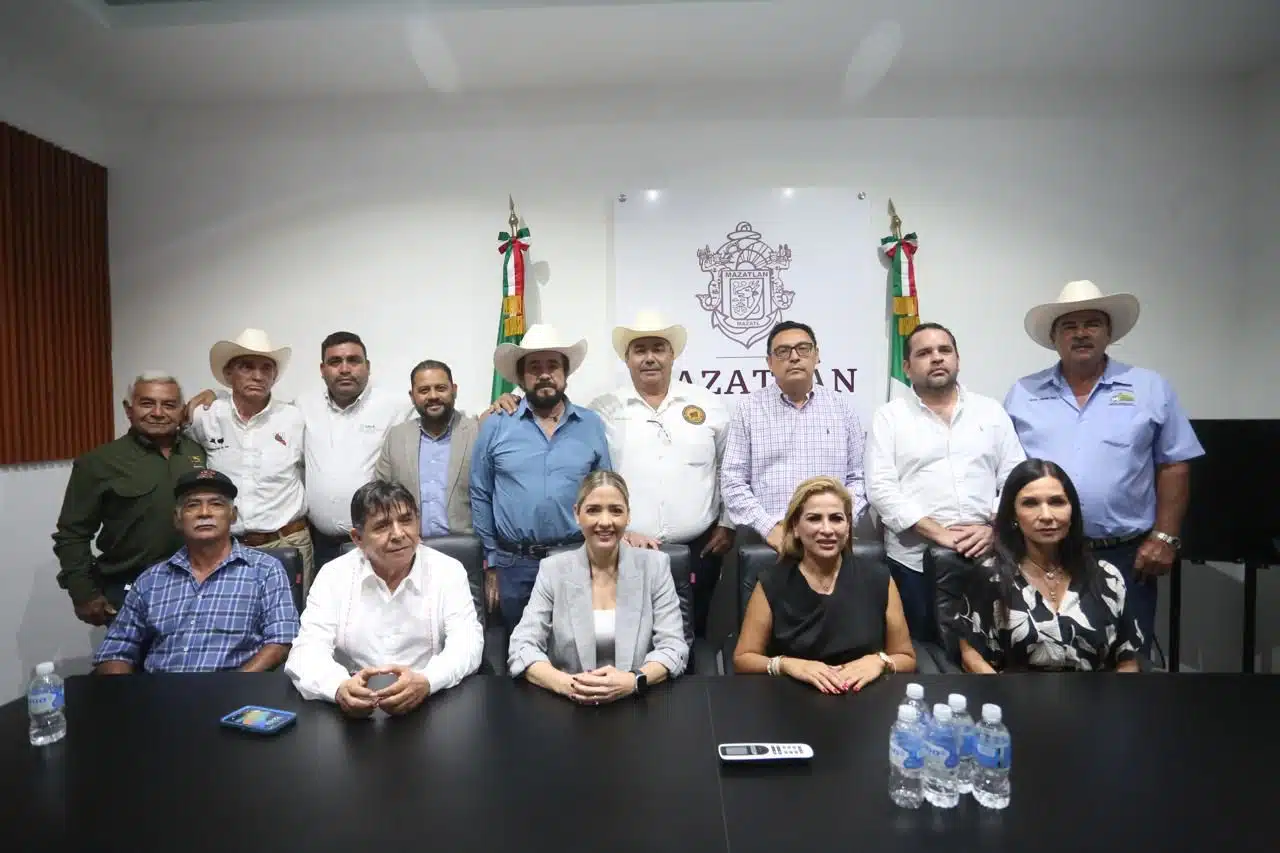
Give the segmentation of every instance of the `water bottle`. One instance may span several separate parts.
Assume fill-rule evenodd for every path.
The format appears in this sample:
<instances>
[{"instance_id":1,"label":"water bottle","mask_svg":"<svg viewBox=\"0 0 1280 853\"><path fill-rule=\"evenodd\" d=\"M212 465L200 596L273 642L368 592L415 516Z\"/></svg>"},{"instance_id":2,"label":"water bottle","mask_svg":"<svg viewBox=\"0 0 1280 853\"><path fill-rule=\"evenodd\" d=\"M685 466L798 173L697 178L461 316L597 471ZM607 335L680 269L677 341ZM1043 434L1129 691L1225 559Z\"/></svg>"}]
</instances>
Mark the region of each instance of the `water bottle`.
<instances>
[{"instance_id":1,"label":"water bottle","mask_svg":"<svg viewBox=\"0 0 1280 853\"><path fill-rule=\"evenodd\" d=\"M948 704L952 712L952 718L959 744L959 762L957 770L957 792L962 795L970 793L975 770L974 746L975 742L975 726L972 717L968 714L966 697L960 694L953 693L948 695Z\"/></svg>"},{"instance_id":2,"label":"water bottle","mask_svg":"<svg viewBox=\"0 0 1280 853\"><path fill-rule=\"evenodd\" d=\"M41 746L58 742L66 735L66 722L63 710L64 704L64 690L63 681L55 672L53 662L42 662L36 668L36 675L30 683L27 693L27 702L29 718L29 740L32 745Z\"/></svg>"},{"instance_id":3,"label":"water bottle","mask_svg":"<svg viewBox=\"0 0 1280 853\"><path fill-rule=\"evenodd\" d=\"M958 742L952 720L952 712L950 706L939 703L934 706L925 741L924 798L938 808L952 808L957 806L959 801L956 779L959 760Z\"/></svg>"},{"instance_id":4,"label":"water bottle","mask_svg":"<svg viewBox=\"0 0 1280 853\"><path fill-rule=\"evenodd\" d=\"M906 688L906 694L901 705L913 707L917 710L917 721L923 726L927 726L929 719L929 709L924 699L924 689L922 685L911 681Z\"/></svg>"},{"instance_id":5,"label":"water bottle","mask_svg":"<svg viewBox=\"0 0 1280 853\"><path fill-rule=\"evenodd\" d=\"M889 781L889 795L894 804L903 808L914 809L919 808L923 801L922 779L924 730L919 721L917 709L905 703L898 707L897 721L891 729L889 747L890 770Z\"/></svg>"},{"instance_id":6,"label":"water bottle","mask_svg":"<svg viewBox=\"0 0 1280 853\"><path fill-rule=\"evenodd\" d=\"M982 721L976 728L975 746L976 768L973 783L973 797L981 806L992 809L1004 809L1009 805L1011 793L1010 771L1011 767L1011 735L1002 722L1002 709L997 705L985 703L982 707Z\"/></svg>"}]
</instances>

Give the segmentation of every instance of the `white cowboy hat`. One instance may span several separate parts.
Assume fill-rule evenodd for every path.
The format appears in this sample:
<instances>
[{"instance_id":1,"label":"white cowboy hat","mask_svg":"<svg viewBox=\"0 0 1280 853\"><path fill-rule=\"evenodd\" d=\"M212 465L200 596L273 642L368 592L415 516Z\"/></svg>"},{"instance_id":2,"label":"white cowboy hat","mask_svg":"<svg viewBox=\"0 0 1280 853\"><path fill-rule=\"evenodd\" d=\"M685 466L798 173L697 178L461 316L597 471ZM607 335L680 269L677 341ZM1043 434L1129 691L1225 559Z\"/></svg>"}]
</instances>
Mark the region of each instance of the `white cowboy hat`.
<instances>
[{"instance_id":1,"label":"white cowboy hat","mask_svg":"<svg viewBox=\"0 0 1280 853\"><path fill-rule=\"evenodd\" d=\"M224 370L227 364L236 357L247 355L263 356L275 362L278 377L285 371L291 356L291 347L274 348L265 332L257 329L247 328L234 340L221 340L215 343L210 351L210 366L216 380L225 386L228 384L224 376Z\"/></svg>"},{"instance_id":2,"label":"white cowboy hat","mask_svg":"<svg viewBox=\"0 0 1280 853\"><path fill-rule=\"evenodd\" d=\"M1024 328L1033 341L1048 349L1056 349L1051 336L1054 322L1063 315L1077 311L1096 310L1106 313L1110 319L1112 341L1118 341L1133 329L1139 317L1140 306L1136 297L1128 293L1104 295L1092 281L1076 280L1064 286L1055 302L1038 305L1029 310L1024 319Z\"/></svg>"},{"instance_id":3,"label":"white cowboy hat","mask_svg":"<svg viewBox=\"0 0 1280 853\"><path fill-rule=\"evenodd\" d=\"M644 311L638 313L632 326L618 326L613 329L612 340L615 352L625 361L629 346L633 341L643 338L660 338L668 341L677 359L687 344L687 333L684 326L666 323L658 312Z\"/></svg>"},{"instance_id":4,"label":"white cowboy hat","mask_svg":"<svg viewBox=\"0 0 1280 853\"><path fill-rule=\"evenodd\" d=\"M556 329L552 326L545 324L533 324L526 330L520 345L503 343L496 348L493 359L495 369L504 379L517 385L521 384L517 369L517 362L525 356L537 352L553 351L563 354L568 359L568 367L566 377L576 371L585 359L588 344L584 338L572 344L564 343Z\"/></svg>"}]
</instances>

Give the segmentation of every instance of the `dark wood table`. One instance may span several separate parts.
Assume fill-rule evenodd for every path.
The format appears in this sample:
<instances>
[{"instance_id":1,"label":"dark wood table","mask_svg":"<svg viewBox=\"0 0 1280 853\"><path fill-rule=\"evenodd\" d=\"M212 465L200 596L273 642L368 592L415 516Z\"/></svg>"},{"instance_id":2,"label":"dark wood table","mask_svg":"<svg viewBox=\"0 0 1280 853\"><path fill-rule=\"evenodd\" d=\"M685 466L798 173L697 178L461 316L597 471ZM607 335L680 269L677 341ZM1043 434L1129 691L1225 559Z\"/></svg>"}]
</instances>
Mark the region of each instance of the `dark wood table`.
<instances>
[{"instance_id":1,"label":"dark wood table","mask_svg":"<svg viewBox=\"0 0 1280 853\"><path fill-rule=\"evenodd\" d=\"M644 700L586 709L501 677L473 677L406 718L347 722L331 704L302 701L283 676L230 674L69 679L67 686L69 733L64 742L38 750L27 745L24 703L0 706L0 820L7 850L70 849L149 851L437 850L442 851L715 851L928 850L1143 851L1277 849L1269 811L1277 799L1280 745L1261 730L1280 707L1280 677L1215 675L1102 675L920 676L930 702L964 691L975 708L990 700L1003 705L1014 736L1013 802L1003 813L980 810L968 797L952 812L896 810L886 796L887 733L906 679L890 679L854 696L827 697L786 680L752 676L690 678L656 688ZM721 769L714 753L716 742L754 739L806 741L817 751L811 764L787 768ZM218 726L221 715L250 702L296 710L298 724L273 739L243 734Z\"/></svg>"}]
</instances>

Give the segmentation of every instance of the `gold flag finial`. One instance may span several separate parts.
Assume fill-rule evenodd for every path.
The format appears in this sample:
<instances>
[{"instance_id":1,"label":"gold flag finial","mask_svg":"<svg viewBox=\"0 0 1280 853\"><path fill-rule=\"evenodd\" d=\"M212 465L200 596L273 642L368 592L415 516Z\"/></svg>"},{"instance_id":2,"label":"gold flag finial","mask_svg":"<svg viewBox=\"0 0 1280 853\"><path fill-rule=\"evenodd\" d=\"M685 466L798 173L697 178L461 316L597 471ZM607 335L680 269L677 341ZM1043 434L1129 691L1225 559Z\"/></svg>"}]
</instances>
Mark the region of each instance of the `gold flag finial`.
<instances>
[{"instance_id":1,"label":"gold flag finial","mask_svg":"<svg viewBox=\"0 0 1280 853\"><path fill-rule=\"evenodd\" d=\"M510 213L508 221L513 237L518 230L519 218L515 211L514 201L511 195L509 193L509 207Z\"/></svg>"},{"instance_id":2,"label":"gold flag finial","mask_svg":"<svg viewBox=\"0 0 1280 853\"><path fill-rule=\"evenodd\" d=\"M900 240L902 239L902 221L897 212L893 200L890 198L888 202L888 211L890 218L891 232L894 238Z\"/></svg>"}]
</instances>

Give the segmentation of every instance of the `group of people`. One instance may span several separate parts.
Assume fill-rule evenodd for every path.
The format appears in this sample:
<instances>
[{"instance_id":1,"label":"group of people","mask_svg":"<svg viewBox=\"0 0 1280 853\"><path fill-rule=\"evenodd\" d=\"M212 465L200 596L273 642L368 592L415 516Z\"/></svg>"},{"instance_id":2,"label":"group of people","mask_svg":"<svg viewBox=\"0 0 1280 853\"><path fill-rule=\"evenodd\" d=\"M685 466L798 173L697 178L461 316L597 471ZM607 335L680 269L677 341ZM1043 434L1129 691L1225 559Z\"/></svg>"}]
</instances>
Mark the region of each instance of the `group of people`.
<instances>
[{"instance_id":1,"label":"group of people","mask_svg":"<svg viewBox=\"0 0 1280 853\"><path fill-rule=\"evenodd\" d=\"M939 323L921 323L906 337L903 366L912 390L879 408L867 437L850 400L815 382L819 345L809 325L785 320L770 330L765 355L774 380L728 409L716 394L671 376L688 332L649 312L614 330L612 342L632 381L582 407L567 398L568 380L586 358L586 342L565 342L552 326L532 325L519 344L499 345L494 370L520 389L473 417L456 410L457 387L448 364L430 359L413 367L407 402L370 384L369 356L359 336L338 331L321 342L322 388L288 404L271 394L292 353L254 329L210 349L211 371L227 392L203 391L186 401L172 376L144 372L128 388L129 433L76 459L54 540L63 584L81 620L109 628L95 659L100 672L284 667L304 696L337 702L347 713L406 712L480 667L485 610L509 630L508 671L579 702L610 702L682 673L690 651L663 543L688 545L692 562L695 634L703 637L722 559L737 541L765 542L780 555L749 598L733 660L736 671L789 675L828 692L855 690L887 673L915 668L915 641L936 640L939 623L959 635L963 667L977 673L1019 668L1134 669L1154 637L1155 578L1173 566L1188 495L1188 460L1203 452L1169 384L1156 373L1117 362L1106 350L1138 321L1138 301L1129 294L1103 295L1091 282L1071 282L1054 301L1028 311L1025 326L1032 339L1057 353L1057 364L1016 382L1002 405L961 386L956 337ZM956 551L973 563L972 582L962 595L938 603L922 569L930 545ZM462 564L428 546L436 535L475 533L486 554L483 600L477 608ZM306 603L299 620L282 565L260 551L285 545L303 554ZM886 560L855 559L849 547L860 524L883 535Z\"/></svg>"}]
</instances>

